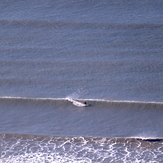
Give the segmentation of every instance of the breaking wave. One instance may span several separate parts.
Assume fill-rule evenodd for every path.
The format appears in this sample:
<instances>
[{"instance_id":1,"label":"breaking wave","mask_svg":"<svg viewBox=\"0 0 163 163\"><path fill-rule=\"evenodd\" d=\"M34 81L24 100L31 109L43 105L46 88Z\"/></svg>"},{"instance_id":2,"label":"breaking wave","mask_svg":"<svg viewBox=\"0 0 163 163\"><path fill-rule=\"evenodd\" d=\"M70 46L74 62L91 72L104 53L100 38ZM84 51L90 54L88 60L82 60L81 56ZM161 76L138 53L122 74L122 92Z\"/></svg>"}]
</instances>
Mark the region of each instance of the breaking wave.
<instances>
[{"instance_id":1,"label":"breaking wave","mask_svg":"<svg viewBox=\"0 0 163 163\"><path fill-rule=\"evenodd\" d=\"M112 105L119 106L117 105L127 106L134 105L134 106L138 105L138 106L142 105L155 106L161 107L163 106L163 102L147 101L120 101L112 100L96 99L75 99L71 97L61 98L36 98L20 97L15 97L3 96L5 97L0 97L0 101L8 101L17 102L15 101L23 102L27 101L32 102L32 101L43 102L54 102L71 103L77 106L86 106L82 103L86 101L87 102L91 105L93 106L94 105L101 104L108 105Z\"/></svg>"},{"instance_id":2,"label":"breaking wave","mask_svg":"<svg viewBox=\"0 0 163 163\"><path fill-rule=\"evenodd\" d=\"M155 161L162 162L162 157L163 139L162 137L156 137L161 134L154 133L150 133L144 131L144 133L136 134L132 136L128 133L126 133L126 136L122 136L123 134L118 137L110 136L107 131L108 137L96 136L86 136L85 137L84 132L86 128L80 129L80 134L76 133L78 131L78 127L73 127L74 123L73 120L70 128L74 128L73 132L75 136L71 136L70 134L72 131L69 132L65 131L60 135L55 136L55 134L60 132L59 124L62 130L68 129L60 124L64 120L59 120L51 123L57 123L55 131L52 135L54 136L50 136L50 128L48 127L45 129L31 133L28 130L28 133L23 133L24 127L19 129L21 131L12 132L11 130L9 131L13 133L0 133L0 163L6 162L10 163L14 162L25 163L53 162L57 163L62 162L72 163L70 162L81 163L96 163L119 162L126 163L135 162L139 162L141 159L141 162ZM161 102L130 101L112 101L101 99L73 99L69 97L63 98L36 98L14 97L0 97L0 104L7 107L11 105L11 109L14 106L18 107L21 104L20 108L29 105L28 110L32 105L32 108L29 112L30 114L32 110L37 108L36 105L46 107L50 105L53 109L55 107L68 108L83 107L85 100L91 107L87 109L97 110L105 108L107 109L114 108L127 108L132 109L136 108L157 109L162 109L163 103ZM70 117L65 121L66 123L75 118L68 116L65 112L65 116ZM64 109L63 109L57 113L60 115ZM102 124L104 130L106 123ZM101 126L99 130L101 129L100 133L103 132ZM116 128L118 128L118 124L123 122L118 122ZM43 114L47 114L46 109ZM77 120L81 116L77 115ZM124 130L128 126L124 125ZM72 108L71 115L74 111ZM34 135L38 133L41 135ZM14 114L17 113L13 110ZM86 116L89 111L84 115ZM84 135L84 136L77 136L79 135ZM100 113L97 111L98 115ZM21 108L19 111L21 112ZM23 115L21 115L23 119ZM108 131L110 132L110 128ZM136 131L136 133L140 131Z\"/></svg>"},{"instance_id":3,"label":"breaking wave","mask_svg":"<svg viewBox=\"0 0 163 163\"><path fill-rule=\"evenodd\" d=\"M1 159L0 157L0 162L9 162L7 163L16 162L26 162L26 163L30 162L34 163L39 162L65 162L69 163L73 162L78 163L95 163L99 162L103 163L110 162L139 162L141 159L141 162L145 162L149 160L152 162L157 160L158 162L162 161L161 154L162 156L162 147L163 139L160 139L160 141L145 141L140 139L132 138L110 138L88 137L65 137L43 136L26 135L16 134L0 134L0 145L1 149L0 153Z\"/></svg>"}]
</instances>

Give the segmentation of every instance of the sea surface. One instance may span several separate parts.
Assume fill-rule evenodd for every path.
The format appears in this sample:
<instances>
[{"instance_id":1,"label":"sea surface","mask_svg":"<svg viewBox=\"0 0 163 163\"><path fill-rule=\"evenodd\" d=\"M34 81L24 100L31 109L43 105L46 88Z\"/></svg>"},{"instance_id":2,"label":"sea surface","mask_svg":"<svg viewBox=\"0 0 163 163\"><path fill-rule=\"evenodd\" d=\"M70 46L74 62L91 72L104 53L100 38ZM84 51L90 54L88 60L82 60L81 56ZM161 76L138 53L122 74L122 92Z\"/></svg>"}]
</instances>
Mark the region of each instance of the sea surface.
<instances>
[{"instance_id":1,"label":"sea surface","mask_svg":"<svg viewBox=\"0 0 163 163\"><path fill-rule=\"evenodd\" d=\"M0 3L0 163L110 163L159 163L163 161L163 9L163 0L139 0L135 1L121 0L33 0L24 1L18 0L13 1L9 0L2 0Z\"/></svg>"}]
</instances>

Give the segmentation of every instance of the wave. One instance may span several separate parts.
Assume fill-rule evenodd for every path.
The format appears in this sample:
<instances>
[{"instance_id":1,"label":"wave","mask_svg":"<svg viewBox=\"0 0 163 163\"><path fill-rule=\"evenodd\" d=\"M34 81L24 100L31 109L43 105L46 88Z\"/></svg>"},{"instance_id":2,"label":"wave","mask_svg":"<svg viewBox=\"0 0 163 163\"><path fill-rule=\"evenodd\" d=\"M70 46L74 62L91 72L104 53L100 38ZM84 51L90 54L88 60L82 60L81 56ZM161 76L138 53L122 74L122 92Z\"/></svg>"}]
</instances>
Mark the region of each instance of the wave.
<instances>
[{"instance_id":1,"label":"wave","mask_svg":"<svg viewBox=\"0 0 163 163\"><path fill-rule=\"evenodd\" d=\"M34 109L36 105L37 106L43 107L63 108L67 108L71 109L75 107L83 108L82 107L95 110L104 109L109 109L113 108L122 109L131 109L137 111L141 109L146 109L146 111L151 110L155 110L160 111L160 115L161 114L163 106L163 102L141 101L125 101L98 99L84 99L68 97L64 98L37 98L17 97L12 97L6 96L8 97L3 96L5 97L0 97L0 104L5 104L5 107L8 107L9 105L14 106L16 105L18 107L23 106L27 106L31 105Z\"/></svg>"},{"instance_id":2,"label":"wave","mask_svg":"<svg viewBox=\"0 0 163 163\"><path fill-rule=\"evenodd\" d=\"M136 107L145 106L150 106L154 108L161 107L163 106L163 102L145 101L119 101L113 100L95 99L74 99L66 97L67 98L34 98L22 97L18 97L2 96L4 97L0 97L0 101L4 100L6 101L10 101L17 102L15 101L24 102L26 101L31 102L53 102L58 103L58 105L66 104L70 103L78 107L83 107L92 106L94 107L100 105L101 107L105 105L106 106L107 104L108 108L110 106L120 106L125 107L138 106Z\"/></svg>"},{"instance_id":3,"label":"wave","mask_svg":"<svg viewBox=\"0 0 163 163\"><path fill-rule=\"evenodd\" d=\"M0 103L1 108L0 110L1 114L1 118L4 125L0 126L0 131L5 133L38 134L43 135L66 136L88 136L97 137L95 136L104 137L126 137L142 139L157 139L157 137L161 137L163 135L162 130L159 129L162 124L162 114L163 102L152 102L130 101L112 101L101 99L82 99L67 98L42 98L8 97L0 97ZM85 102L86 102L89 107L85 107ZM18 123L22 121L24 123ZM4 127L7 125L9 127Z\"/></svg>"},{"instance_id":4,"label":"wave","mask_svg":"<svg viewBox=\"0 0 163 163\"><path fill-rule=\"evenodd\" d=\"M97 99L77 99L79 98L73 99L68 97L64 98L38 98L22 97L18 97L6 96L2 96L1 95L0 100L22 100L26 101L24 100L37 101L65 101L69 102L67 101L74 103L75 105L75 101L77 103L78 101L81 102L87 101L91 103L92 101L92 103L96 102L96 103L100 102L113 104L144 104L144 105L148 104L163 105L163 102L149 101L138 101L122 100L113 100Z\"/></svg>"},{"instance_id":5,"label":"wave","mask_svg":"<svg viewBox=\"0 0 163 163\"><path fill-rule=\"evenodd\" d=\"M163 26L163 24L124 24L126 23L122 24L105 23L87 22L63 22L55 21L37 20L3 20L1 18L0 23L2 25L8 25L12 26L16 25L29 27L33 26L38 27L45 27L62 28L67 28L65 27L72 28L82 28L84 27L89 28L101 28L105 29L116 28L153 28L162 28Z\"/></svg>"}]
</instances>

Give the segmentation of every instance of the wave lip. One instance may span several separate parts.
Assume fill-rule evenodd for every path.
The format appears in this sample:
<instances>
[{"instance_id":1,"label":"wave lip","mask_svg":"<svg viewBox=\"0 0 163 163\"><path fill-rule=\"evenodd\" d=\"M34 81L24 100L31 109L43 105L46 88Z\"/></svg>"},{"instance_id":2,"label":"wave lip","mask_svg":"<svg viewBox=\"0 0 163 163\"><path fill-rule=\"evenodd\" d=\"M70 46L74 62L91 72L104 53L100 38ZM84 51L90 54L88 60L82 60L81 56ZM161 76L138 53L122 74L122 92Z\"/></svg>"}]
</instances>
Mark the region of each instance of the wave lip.
<instances>
[{"instance_id":1,"label":"wave lip","mask_svg":"<svg viewBox=\"0 0 163 163\"><path fill-rule=\"evenodd\" d=\"M114 103L124 103L128 104L126 103L135 104L158 104L162 105L163 103L163 102L149 101L140 101L124 100L113 100L97 99L82 99L76 98L78 99L66 98L49 98L51 97L47 98L38 98L26 97L22 97L6 96L1 96L0 99L11 99L15 100L13 99L18 100L16 99L22 100L20 99L25 100L48 100L57 101L57 100L61 101L59 100L74 102L74 106L76 101L76 105L79 105L84 106L81 102L87 101L90 102L99 102Z\"/></svg>"},{"instance_id":2,"label":"wave lip","mask_svg":"<svg viewBox=\"0 0 163 163\"><path fill-rule=\"evenodd\" d=\"M148 136L150 137L133 137L134 139L141 141L154 142L162 142L163 141L163 137L152 137ZM130 137L129 136L129 138L130 138ZM132 138L132 137L131 137L131 138Z\"/></svg>"}]
</instances>

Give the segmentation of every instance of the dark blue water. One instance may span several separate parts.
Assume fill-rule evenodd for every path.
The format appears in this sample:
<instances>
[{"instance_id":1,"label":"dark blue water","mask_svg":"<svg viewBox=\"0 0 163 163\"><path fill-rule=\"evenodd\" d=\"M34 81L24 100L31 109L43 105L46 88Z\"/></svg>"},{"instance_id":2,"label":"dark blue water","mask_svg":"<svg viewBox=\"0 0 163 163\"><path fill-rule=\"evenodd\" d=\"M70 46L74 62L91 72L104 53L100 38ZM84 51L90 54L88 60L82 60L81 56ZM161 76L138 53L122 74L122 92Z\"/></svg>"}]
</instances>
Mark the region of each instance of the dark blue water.
<instances>
[{"instance_id":1,"label":"dark blue water","mask_svg":"<svg viewBox=\"0 0 163 163\"><path fill-rule=\"evenodd\" d=\"M63 149L52 150L46 141L45 145L48 151L41 151L38 146L35 150L26 150L21 155L19 162L36 162L42 160L42 162L118 162L148 162L151 160L155 162L162 160L160 153L162 146L162 142L151 142L147 145L145 150L150 151L151 148L159 152L143 153L141 148L134 154L135 143L132 138L154 139L163 137L162 121L163 95L163 50L162 46L163 40L162 34L163 28L162 10L163 4L161 0L152 1L148 0L134 2L115 0L116 1L96 0L72 0L68 1L62 0L50 1L38 0L25 2L17 0L13 2L9 0L1 2L0 7L0 117L0 132L6 145L2 144L0 150L0 162L16 162L18 158L14 156L15 149L10 148L10 142L14 147L18 143L22 147L25 140L33 148L29 141L38 138L38 136L34 136L30 139L30 135L45 135L38 140L43 140L51 135L55 141L52 145L58 148L57 141L61 142L71 141L69 148L63 145ZM104 152L107 147L108 154L104 154L103 159L99 157L102 153L90 154L88 149L89 145L93 151L95 150ZM109 140L97 147L93 144L105 138ZM81 136L85 140L78 145L74 142L73 138L78 140ZM117 141L118 158L114 153L113 147ZM142 140L135 140L139 147L144 147ZM125 141L130 141L133 147L132 150ZM85 100L89 107L82 107ZM7 147L9 148L10 154L5 153ZM122 138L122 144L115 137ZM49 150L51 154L48 159L47 154ZM70 156L66 158L63 151ZM79 147L77 154L74 150ZM123 145L126 147L118 151ZM78 99L80 103L71 100L77 100ZM83 149L83 142L86 146ZM12 141L14 136L16 141ZM81 154L81 150L86 151ZM19 155L20 151L16 148ZM59 136L60 140L55 136Z\"/></svg>"}]
</instances>

